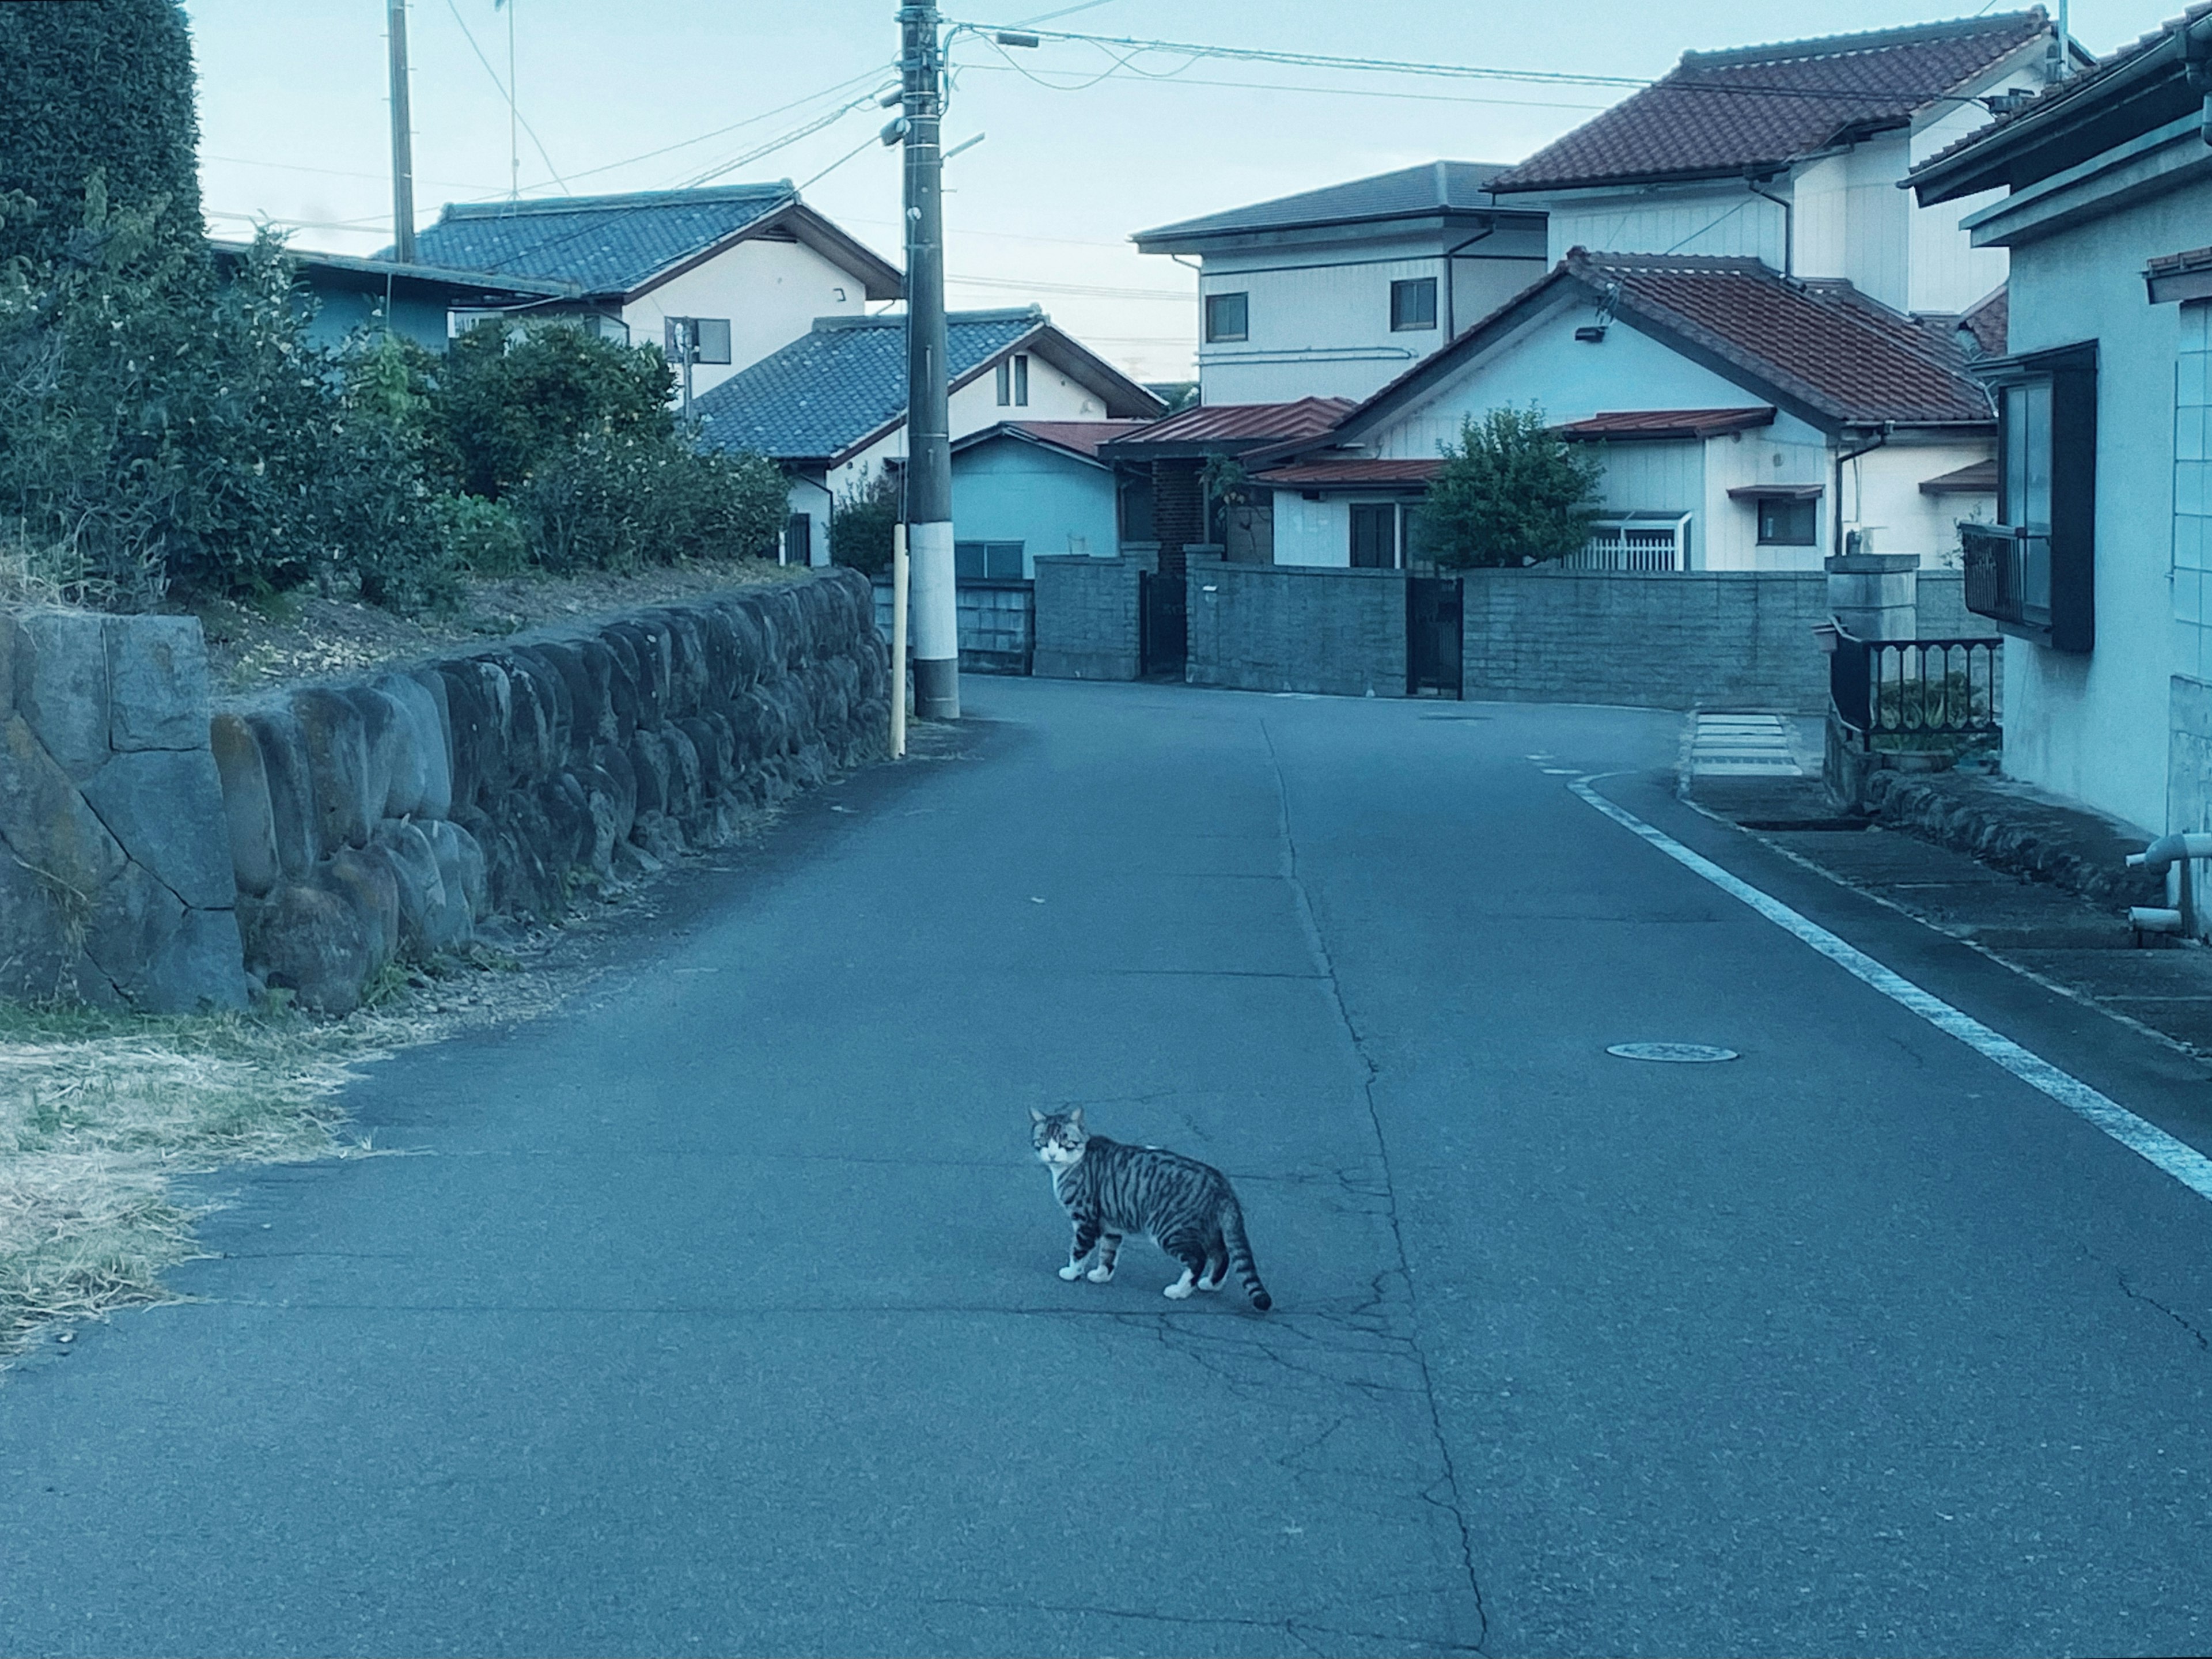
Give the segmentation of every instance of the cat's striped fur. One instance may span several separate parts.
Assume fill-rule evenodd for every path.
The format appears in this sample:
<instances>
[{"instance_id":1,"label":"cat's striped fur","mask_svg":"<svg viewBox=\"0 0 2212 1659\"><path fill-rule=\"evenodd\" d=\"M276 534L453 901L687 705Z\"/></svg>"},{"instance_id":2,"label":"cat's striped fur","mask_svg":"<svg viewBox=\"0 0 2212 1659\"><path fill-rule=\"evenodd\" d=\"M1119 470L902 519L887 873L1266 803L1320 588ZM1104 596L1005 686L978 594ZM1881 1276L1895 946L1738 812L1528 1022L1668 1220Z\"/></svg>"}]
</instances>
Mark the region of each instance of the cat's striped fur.
<instances>
[{"instance_id":1,"label":"cat's striped fur","mask_svg":"<svg viewBox=\"0 0 2212 1659\"><path fill-rule=\"evenodd\" d=\"M1266 1312L1273 1302L1256 1271L1237 1198L1224 1175L1209 1165L1163 1149L1123 1145L1087 1130L1079 1107L1050 1115L1032 1108L1033 1142L1040 1159L1052 1172L1055 1194L1071 1218L1073 1231L1070 1261L1060 1274L1071 1281L1083 1273L1085 1261L1097 1253L1087 1277L1098 1284L1111 1279L1121 1240L1129 1234L1148 1234L1184 1271L1164 1291L1170 1299L1218 1290L1234 1266L1255 1309Z\"/></svg>"}]
</instances>

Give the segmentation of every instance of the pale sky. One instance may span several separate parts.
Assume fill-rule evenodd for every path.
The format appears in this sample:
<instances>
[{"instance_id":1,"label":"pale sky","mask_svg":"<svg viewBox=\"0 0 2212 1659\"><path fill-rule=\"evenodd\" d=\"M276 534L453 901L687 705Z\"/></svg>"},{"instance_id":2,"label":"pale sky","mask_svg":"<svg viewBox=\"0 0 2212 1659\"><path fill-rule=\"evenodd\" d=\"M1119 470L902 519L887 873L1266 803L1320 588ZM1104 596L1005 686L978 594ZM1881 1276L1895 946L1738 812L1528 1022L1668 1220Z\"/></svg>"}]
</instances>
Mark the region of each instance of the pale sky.
<instances>
[{"instance_id":1,"label":"pale sky","mask_svg":"<svg viewBox=\"0 0 2212 1659\"><path fill-rule=\"evenodd\" d=\"M1137 255L1126 239L1139 228L1437 158L1516 161L1623 94L1616 89L1300 69L1060 44L1008 53L970 37L960 41L945 143L988 135L947 166L948 268L957 309L1039 302L1065 328L1143 379L1192 373L1195 279L1167 258ZM667 189L696 182L793 179L813 205L897 261L899 164L872 137L892 112L863 107L754 159L744 157L893 82L895 0L512 0L523 195ZM1656 78L1681 52L1927 21L1974 9L1954 0L1758 0L1674 5L1633 0L1454 4L1366 0L947 0L948 18L1002 25L1066 10L1045 26L1106 35L1451 64ZM372 253L391 237L384 0L188 0L199 76L204 199L216 234L243 236L258 219L290 228L298 247ZM490 0L410 0L417 220L428 223L443 202L504 198L513 183L506 78L510 13ZM2070 18L2076 38L2101 55L2181 9L2176 0L2076 0Z\"/></svg>"}]
</instances>

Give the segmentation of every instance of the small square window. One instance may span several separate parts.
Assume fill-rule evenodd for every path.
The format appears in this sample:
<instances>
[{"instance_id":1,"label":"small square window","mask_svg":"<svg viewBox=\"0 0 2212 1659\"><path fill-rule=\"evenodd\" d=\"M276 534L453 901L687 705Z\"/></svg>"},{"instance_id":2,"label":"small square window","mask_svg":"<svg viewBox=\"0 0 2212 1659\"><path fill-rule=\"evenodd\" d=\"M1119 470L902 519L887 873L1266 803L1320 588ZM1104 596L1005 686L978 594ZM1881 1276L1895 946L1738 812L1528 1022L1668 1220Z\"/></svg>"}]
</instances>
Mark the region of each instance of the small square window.
<instances>
[{"instance_id":1,"label":"small square window","mask_svg":"<svg viewBox=\"0 0 2212 1659\"><path fill-rule=\"evenodd\" d=\"M1758 501L1758 543L1762 545L1811 546L1816 544L1819 502L1813 499L1767 498Z\"/></svg>"},{"instance_id":2,"label":"small square window","mask_svg":"<svg viewBox=\"0 0 2212 1659\"><path fill-rule=\"evenodd\" d=\"M729 364L732 361L731 321L727 319L670 317L664 319L664 354L671 363L680 365L688 360L694 364Z\"/></svg>"},{"instance_id":3,"label":"small square window","mask_svg":"<svg viewBox=\"0 0 2212 1659\"><path fill-rule=\"evenodd\" d=\"M1425 331L1437 327L1437 279L1431 277L1393 281L1390 293L1391 327L1394 331Z\"/></svg>"},{"instance_id":4,"label":"small square window","mask_svg":"<svg viewBox=\"0 0 2212 1659\"><path fill-rule=\"evenodd\" d=\"M1209 294L1204 301L1205 337L1207 343L1245 341L1249 335L1249 295L1244 292Z\"/></svg>"}]
</instances>

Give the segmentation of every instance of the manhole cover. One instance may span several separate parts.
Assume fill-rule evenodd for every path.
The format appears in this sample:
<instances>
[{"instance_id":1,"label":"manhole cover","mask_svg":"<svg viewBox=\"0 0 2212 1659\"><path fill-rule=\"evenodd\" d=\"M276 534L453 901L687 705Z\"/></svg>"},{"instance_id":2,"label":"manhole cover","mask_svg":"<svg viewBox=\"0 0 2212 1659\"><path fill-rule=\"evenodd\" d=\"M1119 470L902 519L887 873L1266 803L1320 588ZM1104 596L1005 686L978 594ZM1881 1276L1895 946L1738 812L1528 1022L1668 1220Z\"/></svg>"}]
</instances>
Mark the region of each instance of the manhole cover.
<instances>
[{"instance_id":1,"label":"manhole cover","mask_svg":"<svg viewBox=\"0 0 2212 1659\"><path fill-rule=\"evenodd\" d=\"M1676 1042L1628 1042L1607 1046L1606 1052L1613 1056L1638 1060L1682 1063L1730 1061L1740 1057L1737 1051L1721 1047Z\"/></svg>"}]
</instances>

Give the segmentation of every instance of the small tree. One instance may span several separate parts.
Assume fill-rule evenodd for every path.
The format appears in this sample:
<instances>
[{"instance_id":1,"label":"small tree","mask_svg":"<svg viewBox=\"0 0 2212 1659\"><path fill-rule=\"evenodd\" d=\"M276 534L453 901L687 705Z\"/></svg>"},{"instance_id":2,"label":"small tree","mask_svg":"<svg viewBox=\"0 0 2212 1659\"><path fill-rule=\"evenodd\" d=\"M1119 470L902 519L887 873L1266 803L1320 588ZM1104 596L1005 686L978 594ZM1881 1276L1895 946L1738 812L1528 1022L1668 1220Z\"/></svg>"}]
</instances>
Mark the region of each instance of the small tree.
<instances>
[{"instance_id":1,"label":"small tree","mask_svg":"<svg viewBox=\"0 0 2212 1659\"><path fill-rule=\"evenodd\" d=\"M1541 410L1533 404L1527 408L1499 407L1464 421L1458 441L1443 446L1443 468L1430 485L1421 509L1436 562L1452 567L1516 565L1564 556L1583 547L1598 510L1595 494L1604 471L1602 454L1593 447L1567 443L1548 428Z\"/></svg>"},{"instance_id":2,"label":"small tree","mask_svg":"<svg viewBox=\"0 0 2212 1659\"><path fill-rule=\"evenodd\" d=\"M830 558L834 563L852 567L872 575L887 569L892 559L894 532L899 512L898 483L885 471L866 474L848 489L834 504L830 530Z\"/></svg>"}]
</instances>

